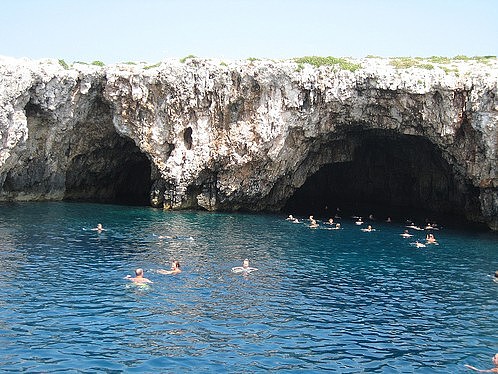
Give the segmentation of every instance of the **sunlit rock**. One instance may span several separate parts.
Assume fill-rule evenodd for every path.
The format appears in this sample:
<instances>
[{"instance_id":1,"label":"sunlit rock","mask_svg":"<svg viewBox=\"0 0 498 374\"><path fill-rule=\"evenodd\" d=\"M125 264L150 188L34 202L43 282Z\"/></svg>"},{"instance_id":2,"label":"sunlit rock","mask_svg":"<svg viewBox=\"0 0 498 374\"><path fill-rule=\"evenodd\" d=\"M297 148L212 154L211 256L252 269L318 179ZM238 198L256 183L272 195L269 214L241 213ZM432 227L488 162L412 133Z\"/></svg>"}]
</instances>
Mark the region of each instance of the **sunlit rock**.
<instances>
[{"instance_id":1,"label":"sunlit rock","mask_svg":"<svg viewBox=\"0 0 498 374\"><path fill-rule=\"evenodd\" d=\"M36 61L1 58L0 63L0 128L2 141L0 151L0 200L74 199L144 203L168 209L200 208L211 210L277 211L282 209L318 212L345 205L357 209L370 204L389 208L416 209L459 215L498 229L497 145L498 141L497 62L495 58L484 59L431 61L370 58L319 66L293 61L218 61L192 58L183 62L170 60L155 65L121 64L103 67L81 64L68 67L56 60Z\"/></svg>"}]
</instances>

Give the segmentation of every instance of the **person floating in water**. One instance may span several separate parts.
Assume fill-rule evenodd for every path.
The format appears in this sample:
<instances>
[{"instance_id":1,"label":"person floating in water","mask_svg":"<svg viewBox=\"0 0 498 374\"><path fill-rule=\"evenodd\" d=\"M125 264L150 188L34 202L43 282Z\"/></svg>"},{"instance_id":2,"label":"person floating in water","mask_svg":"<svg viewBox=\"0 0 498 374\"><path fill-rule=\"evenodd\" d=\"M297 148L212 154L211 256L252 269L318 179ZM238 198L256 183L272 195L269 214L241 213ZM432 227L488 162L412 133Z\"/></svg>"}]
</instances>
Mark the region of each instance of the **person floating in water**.
<instances>
[{"instance_id":1,"label":"person floating in water","mask_svg":"<svg viewBox=\"0 0 498 374\"><path fill-rule=\"evenodd\" d=\"M476 371L481 372L489 372L498 373L498 353L497 353L493 356L492 361L495 366L494 368L488 369L479 369L473 366L469 365L465 365L466 368Z\"/></svg>"},{"instance_id":2,"label":"person floating in water","mask_svg":"<svg viewBox=\"0 0 498 374\"><path fill-rule=\"evenodd\" d=\"M97 227L96 227L91 230L96 231L100 233L103 231L105 231L105 229L104 229L102 224L100 222L99 224L98 222Z\"/></svg>"},{"instance_id":3,"label":"person floating in water","mask_svg":"<svg viewBox=\"0 0 498 374\"><path fill-rule=\"evenodd\" d=\"M179 261L176 260L172 262L171 266L171 270L167 271L162 269L157 271L158 273L163 274L169 275L172 274L177 274L181 273L180 265Z\"/></svg>"},{"instance_id":4,"label":"person floating in water","mask_svg":"<svg viewBox=\"0 0 498 374\"><path fill-rule=\"evenodd\" d=\"M292 222L293 223L300 223L298 219L298 218L293 217L293 215L290 215L285 219Z\"/></svg>"},{"instance_id":5,"label":"person floating in water","mask_svg":"<svg viewBox=\"0 0 498 374\"><path fill-rule=\"evenodd\" d=\"M433 234L431 233L426 236L426 240L427 244L438 244Z\"/></svg>"},{"instance_id":6,"label":"person floating in water","mask_svg":"<svg viewBox=\"0 0 498 374\"><path fill-rule=\"evenodd\" d=\"M248 259L244 259L242 267L234 267L230 270L235 273L250 273L250 272L258 270L257 268L251 267L249 265L249 261Z\"/></svg>"},{"instance_id":7,"label":"person floating in water","mask_svg":"<svg viewBox=\"0 0 498 374\"><path fill-rule=\"evenodd\" d=\"M408 238L413 236L414 235L410 234L408 230L405 230L404 233L400 234L400 236L402 236L404 238Z\"/></svg>"},{"instance_id":8,"label":"person floating in water","mask_svg":"<svg viewBox=\"0 0 498 374\"><path fill-rule=\"evenodd\" d=\"M409 225L405 226L408 228L419 231L423 231L424 229L420 227L415 225L414 223L410 221Z\"/></svg>"},{"instance_id":9,"label":"person floating in water","mask_svg":"<svg viewBox=\"0 0 498 374\"><path fill-rule=\"evenodd\" d=\"M319 225L316 220L312 219L310 222L310 223L309 227L312 228L318 228L319 226Z\"/></svg>"},{"instance_id":10,"label":"person floating in water","mask_svg":"<svg viewBox=\"0 0 498 374\"><path fill-rule=\"evenodd\" d=\"M496 283L498 283L498 269L496 272L495 270L493 281Z\"/></svg>"},{"instance_id":11,"label":"person floating in water","mask_svg":"<svg viewBox=\"0 0 498 374\"><path fill-rule=\"evenodd\" d=\"M373 229L371 225L368 225L367 228L360 229L362 230L360 231L369 232L375 231L374 227Z\"/></svg>"},{"instance_id":12,"label":"person floating in water","mask_svg":"<svg viewBox=\"0 0 498 374\"><path fill-rule=\"evenodd\" d=\"M138 284L146 284L153 283L152 281L147 278L143 277L144 273L143 269L139 268L135 270L135 277L132 277L129 275L126 276L125 279L128 279Z\"/></svg>"},{"instance_id":13,"label":"person floating in water","mask_svg":"<svg viewBox=\"0 0 498 374\"><path fill-rule=\"evenodd\" d=\"M357 225L362 225L363 223L362 219L360 216L357 221L354 223Z\"/></svg>"},{"instance_id":14,"label":"person floating in water","mask_svg":"<svg viewBox=\"0 0 498 374\"><path fill-rule=\"evenodd\" d=\"M422 243L421 244L418 240L413 244L418 248L422 248L426 247L426 245Z\"/></svg>"}]
</instances>

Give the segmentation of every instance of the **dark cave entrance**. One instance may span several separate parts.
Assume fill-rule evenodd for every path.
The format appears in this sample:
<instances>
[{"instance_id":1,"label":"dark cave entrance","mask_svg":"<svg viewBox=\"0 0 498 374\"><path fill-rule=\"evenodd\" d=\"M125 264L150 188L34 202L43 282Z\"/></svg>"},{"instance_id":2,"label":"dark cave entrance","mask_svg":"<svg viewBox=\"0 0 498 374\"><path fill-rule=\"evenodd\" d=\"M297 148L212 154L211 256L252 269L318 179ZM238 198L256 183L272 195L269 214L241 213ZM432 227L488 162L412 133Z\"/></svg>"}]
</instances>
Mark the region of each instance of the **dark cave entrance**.
<instances>
[{"instance_id":1,"label":"dark cave entrance","mask_svg":"<svg viewBox=\"0 0 498 374\"><path fill-rule=\"evenodd\" d=\"M335 142L348 142L353 147L344 147L353 149L348 162L337 162L324 165L303 184L287 201L283 211L292 214L311 215L325 218L335 216L337 207L346 215L354 215L367 216L371 214L379 218L415 219L422 218L438 219L449 216L459 219L479 212L478 189L457 177L436 147L425 138L370 130L362 133L353 134L345 140ZM331 142L328 146L336 146L340 143Z\"/></svg>"},{"instance_id":2,"label":"dark cave entrance","mask_svg":"<svg viewBox=\"0 0 498 374\"><path fill-rule=\"evenodd\" d=\"M111 148L107 147L96 149L89 153L80 155L74 158L66 174L66 189L65 200L71 200L113 203L129 205L150 205L150 200L149 196L152 183L151 178L151 167L148 159L131 140L118 137L117 133Z\"/></svg>"},{"instance_id":3,"label":"dark cave entrance","mask_svg":"<svg viewBox=\"0 0 498 374\"><path fill-rule=\"evenodd\" d=\"M151 161L140 150L131 139L119 135L113 126L111 110L106 102L97 96L94 102L89 118L77 125L69 142L67 151L70 161L66 171L64 200L86 201L132 205L150 205L150 190L152 185L151 172Z\"/></svg>"}]
</instances>

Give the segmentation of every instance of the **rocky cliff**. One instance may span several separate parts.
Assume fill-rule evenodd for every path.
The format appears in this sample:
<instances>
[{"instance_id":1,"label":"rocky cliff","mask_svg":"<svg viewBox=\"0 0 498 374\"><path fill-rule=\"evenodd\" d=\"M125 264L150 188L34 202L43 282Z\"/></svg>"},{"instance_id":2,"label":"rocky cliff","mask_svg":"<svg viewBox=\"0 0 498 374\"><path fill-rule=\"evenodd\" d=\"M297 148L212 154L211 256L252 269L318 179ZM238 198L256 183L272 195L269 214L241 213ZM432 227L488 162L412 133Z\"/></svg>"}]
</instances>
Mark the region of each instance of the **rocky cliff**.
<instances>
[{"instance_id":1,"label":"rocky cliff","mask_svg":"<svg viewBox=\"0 0 498 374\"><path fill-rule=\"evenodd\" d=\"M201 208L209 210L298 211L309 213L344 206L359 209L364 206L421 210L464 216L498 230L498 104L497 100L498 64L496 58L478 59L433 60L368 58L352 61L339 60L297 61L244 61L226 62L191 58L184 61L165 61L152 66L144 64L119 64L105 67L83 64L68 66L56 60L31 61L0 57L0 200L48 200L69 199L134 202L172 209Z\"/></svg>"}]
</instances>

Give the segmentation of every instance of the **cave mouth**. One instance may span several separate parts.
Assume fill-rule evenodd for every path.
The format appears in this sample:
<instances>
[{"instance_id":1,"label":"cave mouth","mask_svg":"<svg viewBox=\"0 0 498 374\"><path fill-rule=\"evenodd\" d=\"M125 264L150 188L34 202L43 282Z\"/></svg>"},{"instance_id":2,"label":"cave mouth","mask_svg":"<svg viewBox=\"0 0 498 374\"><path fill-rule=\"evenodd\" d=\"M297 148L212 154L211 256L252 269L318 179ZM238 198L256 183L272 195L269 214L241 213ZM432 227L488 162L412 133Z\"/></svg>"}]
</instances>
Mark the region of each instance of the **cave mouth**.
<instances>
[{"instance_id":1,"label":"cave mouth","mask_svg":"<svg viewBox=\"0 0 498 374\"><path fill-rule=\"evenodd\" d=\"M351 215L369 216L371 214L378 218L411 219L431 219L460 221L479 212L478 189L455 175L450 166L443 158L440 151L426 139L418 136L404 135L370 130L363 133L353 134L345 140L340 141L349 143L352 153L346 162L334 162L326 164L313 174L306 181L287 201L283 210L289 214L308 215L313 214L317 217L333 217L339 209L344 216ZM333 147L339 144L332 142L327 145Z\"/></svg>"},{"instance_id":2,"label":"cave mouth","mask_svg":"<svg viewBox=\"0 0 498 374\"><path fill-rule=\"evenodd\" d=\"M94 149L90 152L79 155L73 158L66 174L66 187L65 200L123 204L124 205L150 205L150 190L152 185L151 174L151 164L149 160L130 139L121 138L116 133L109 146Z\"/></svg>"},{"instance_id":3,"label":"cave mouth","mask_svg":"<svg viewBox=\"0 0 498 374\"><path fill-rule=\"evenodd\" d=\"M113 124L112 110L108 102L103 99L98 90L87 116L75 125L68 143L66 154L68 161L65 177L65 189L64 200L95 202L145 206L150 204L150 193L153 181L151 177L152 163L148 158L139 148L132 139L118 134Z\"/></svg>"}]
</instances>

